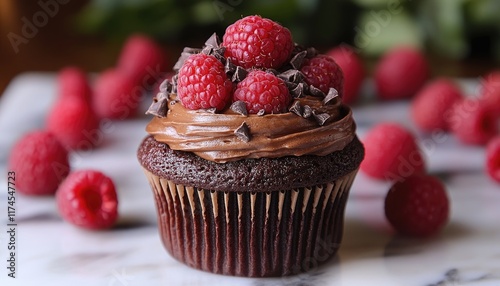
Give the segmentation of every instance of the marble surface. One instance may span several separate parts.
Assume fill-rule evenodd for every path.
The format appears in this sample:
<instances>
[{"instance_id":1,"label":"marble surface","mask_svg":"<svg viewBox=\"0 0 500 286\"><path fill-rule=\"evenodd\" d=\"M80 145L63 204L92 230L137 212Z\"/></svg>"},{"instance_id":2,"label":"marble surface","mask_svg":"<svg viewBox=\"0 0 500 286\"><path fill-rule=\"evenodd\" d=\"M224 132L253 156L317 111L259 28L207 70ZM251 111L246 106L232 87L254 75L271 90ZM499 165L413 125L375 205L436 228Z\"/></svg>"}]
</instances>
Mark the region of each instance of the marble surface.
<instances>
[{"instance_id":1,"label":"marble surface","mask_svg":"<svg viewBox=\"0 0 500 286\"><path fill-rule=\"evenodd\" d=\"M93 168L104 171L116 182L120 204L120 217L117 227L108 231L95 232L79 229L62 221L58 214L52 197L34 198L17 194L16 216L17 226L17 279L7 278L7 175L6 164L11 146L24 132L43 127L45 116L55 98L55 74L30 73L21 75L14 80L0 100L0 285L113 285L117 286L148 285L247 285L260 286L283 285L366 285L445 286L500 285L500 186L492 182L484 173L484 148L463 146L451 135L443 134L432 136L417 133L422 148L425 152L430 172L439 176L445 181L451 201L452 208L450 222L439 236L430 239L420 240L406 238L395 235L386 222L383 213L383 199L390 184L372 180L360 174L355 181L347 207L344 240L338 255L332 260L301 275L269 279L256 279L220 276L192 269L176 261L164 251L157 232L155 212L152 194L135 157L136 148L145 134L144 129L149 117L143 116L134 120L115 122L107 130L100 148L90 151L73 153L70 158L73 169ZM371 125L383 121L397 121L415 130L408 119L408 102L394 102L357 107L354 112L361 137ZM473 90L475 82L471 80L460 81L468 89ZM369 82L364 88L370 89Z\"/></svg>"}]
</instances>

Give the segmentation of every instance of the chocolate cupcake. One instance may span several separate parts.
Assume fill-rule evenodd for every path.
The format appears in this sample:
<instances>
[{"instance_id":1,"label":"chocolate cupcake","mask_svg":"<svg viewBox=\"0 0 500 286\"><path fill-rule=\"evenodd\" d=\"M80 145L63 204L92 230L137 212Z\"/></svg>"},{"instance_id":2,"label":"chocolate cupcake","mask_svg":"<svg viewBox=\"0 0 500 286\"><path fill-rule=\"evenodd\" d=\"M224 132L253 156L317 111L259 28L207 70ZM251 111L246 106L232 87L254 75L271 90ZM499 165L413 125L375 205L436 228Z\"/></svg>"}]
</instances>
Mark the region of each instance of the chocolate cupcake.
<instances>
[{"instance_id":1,"label":"chocolate cupcake","mask_svg":"<svg viewBox=\"0 0 500 286\"><path fill-rule=\"evenodd\" d=\"M257 277L290 275L302 272L329 259L336 253L342 238L344 210L350 188L364 155L364 148L355 135L355 125L350 108L343 103L336 89L343 79L336 74L326 92L312 84L306 71L300 68L318 56L314 49L304 49L295 45L287 57L290 61L274 66L254 66L247 68L248 63L232 58L239 53L226 51L232 44L225 37L222 46L214 34L201 49L185 49L175 68L178 73L172 80L163 83L148 112L155 115L146 129L149 134L139 146L138 158L154 193L158 215L159 230L163 244L172 256L190 266L210 272L231 275ZM207 83L206 90L216 90L213 98L205 102L196 100L206 96L197 94L203 81L192 83L207 73L215 73L216 82ZM246 96L256 91L269 97L268 90L276 95L270 106L252 102L260 96ZM255 25L267 20L254 15L239 20L235 25L250 21ZM241 91L255 82L266 86L260 90L254 86L247 90ZM205 65L199 68L190 65ZM228 101L221 104L220 98ZM230 25L226 34L232 31Z\"/></svg>"}]
</instances>

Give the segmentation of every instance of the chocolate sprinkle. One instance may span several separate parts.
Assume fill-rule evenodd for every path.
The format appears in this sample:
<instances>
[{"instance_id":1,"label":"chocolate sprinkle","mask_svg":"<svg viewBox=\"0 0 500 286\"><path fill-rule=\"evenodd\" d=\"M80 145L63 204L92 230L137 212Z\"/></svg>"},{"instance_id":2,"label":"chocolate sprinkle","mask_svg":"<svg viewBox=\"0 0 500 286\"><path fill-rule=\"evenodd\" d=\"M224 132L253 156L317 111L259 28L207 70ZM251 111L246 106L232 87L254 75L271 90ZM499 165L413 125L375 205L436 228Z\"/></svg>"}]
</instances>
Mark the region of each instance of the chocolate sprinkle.
<instances>
[{"instance_id":1,"label":"chocolate sprinkle","mask_svg":"<svg viewBox=\"0 0 500 286\"><path fill-rule=\"evenodd\" d=\"M219 38L216 33L213 33L207 40L205 43L205 45L206 47L219 48L221 43L221 42Z\"/></svg>"},{"instance_id":2,"label":"chocolate sprinkle","mask_svg":"<svg viewBox=\"0 0 500 286\"><path fill-rule=\"evenodd\" d=\"M323 126L326 121L330 118L330 115L326 113L315 114L317 113L314 110L312 114L317 123L321 126Z\"/></svg>"},{"instance_id":3,"label":"chocolate sprinkle","mask_svg":"<svg viewBox=\"0 0 500 286\"><path fill-rule=\"evenodd\" d=\"M235 135L241 140L245 142L249 142L251 138L251 135L247 124L245 123L247 122L243 122L234 132Z\"/></svg>"},{"instance_id":4,"label":"chocolate sprinkle","mask_svg":"<svg viewBox=\"0 0 500 286\"><path fill-rule=\"evenodd\" d=\"M329 88L329 90L327 94L323 100L323 104L326 105L330 103L331 101L339 96L338 91L334 88Z\"/></svg>"},{"instance_id":5,"label":"chocolate sprinkle","mask_svg":"<svg viewBox=\"0 0 500 286\"><path fill-rule=\"evenodd\" d=\"M167 79L165 79L161 84L159 88L160 93L161 92L165 92L170 93L172 90L172 83Z\"/></svg>"},{"instance_id":6,"label":"chocolate sprinkle","mask_svg":"<svg viewBox=\"0 0 500 286\"><path fill-rule=\"evenodd\" d=\"M199 53L203 50L195 48L185 47L178 60L175 64L173 68L173 70L177 71L181 68L185 61L190 55Z\"/></svg>"},{"instance_id":7,"label":"chocolate sprinkle","mask_svg":"<svg viewBox=\"0 0 500 286\"><path fill-rule=\"evenodd\" d=\"M248 72L247 70L240 66L236 66L236 69L231 79L233 83L236 83L241 81L247 76Z\"/></svg>"},{"instance_id":8,"label":"chocolate sprinkle","mask_svg":"<svg viewBox=\"0 0 500 286\"><path fill-rule=\"evenodd\" d=\"M294 98L299 98L304 96L305 88L305 87L304 83L298 83L295 88L289 90L291 94Z\"/></svg>"},{"instance_id":9,"label":"chocolate sprinkle","mask_svg":"<svg viewBox=\"0 0 500 286\"><path fill-rule=\"evenodd\" d=\"M227 74L231 74L235 72L236 70L236 66L229 58L226 60L225 67L225 73Z\"/></svg>"},{"instance_id":10,"label":"chocolate sprinkle","mask_svg":"<svg viewBox=\"0 0 500 286\"><path fill-rule=\"evenodd\" d=\"M289 69L277 75L277 76L283 80L288 81L295 83L299 83L303 80L303 76L301 72L297 70L291 69Z\"/></svg>"},{"instance_id":11,"label":"chocolate sprinkle","mask_svg":"<svg viewBox=\"0 0 500 286\"><path fill-rule=\"evenodd\" d=\"M257 116L263 116L265 114L265 110L264 109L261 109L257 112Z\"/></svg>"},{"instance_id":12,"label":"chocolate sprinkle","mask_svg":"<svg viewBox=\"0 0 500 286\"><path fill-rule=\"evenodd\" d=\"M242 115L247 116L248 114L246 107L246 105L244 101L235 101L235 102L231 104L230 109L235 112Z\"/></svg>"}]
</instances>

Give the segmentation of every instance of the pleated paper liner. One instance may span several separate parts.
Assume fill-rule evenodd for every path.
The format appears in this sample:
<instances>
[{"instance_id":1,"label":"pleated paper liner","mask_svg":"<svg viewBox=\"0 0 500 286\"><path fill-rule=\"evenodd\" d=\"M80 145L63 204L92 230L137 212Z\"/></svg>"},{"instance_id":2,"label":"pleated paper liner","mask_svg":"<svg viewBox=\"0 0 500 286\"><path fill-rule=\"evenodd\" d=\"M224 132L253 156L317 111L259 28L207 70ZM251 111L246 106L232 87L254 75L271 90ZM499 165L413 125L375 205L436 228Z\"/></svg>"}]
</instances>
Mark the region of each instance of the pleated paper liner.
<instances>
[{"instance_id":1,"label":"pleated paper liner","mask_svg":"<svg viewBox=\"0 0 500 286\"><path fill-rule=\"evenodd\" d=\"M282 191L252 193L248 192L223 192L206 190L180 185L159 177L145 170L146 175L155 195L160 235L165 248L175 258L194 268L221 274L253 277L282 276L301 273L328 260L337 252L342 238L344 212L349 190L356 174L356 170L330 183L304 188Z\"/></svg>"}]
</instances>

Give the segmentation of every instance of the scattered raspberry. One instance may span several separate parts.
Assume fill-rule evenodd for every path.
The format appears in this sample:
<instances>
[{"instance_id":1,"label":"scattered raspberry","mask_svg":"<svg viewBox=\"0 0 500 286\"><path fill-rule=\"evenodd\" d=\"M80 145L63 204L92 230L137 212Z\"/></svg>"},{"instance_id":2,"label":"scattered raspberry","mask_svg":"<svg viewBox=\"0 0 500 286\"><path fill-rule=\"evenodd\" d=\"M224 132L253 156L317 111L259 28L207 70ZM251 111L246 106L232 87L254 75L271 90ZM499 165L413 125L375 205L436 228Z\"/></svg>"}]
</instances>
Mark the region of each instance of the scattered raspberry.
<instances>
[{"instance_id":1,"label":"scattered raspberry","mask_svg":"<svg viewBox=\"0 0 500 286\"><path fill-rule=\"evenodd\" d=\"M446 78L440 78L428 84L417 93L411 104L411 115L415 124L424 131L430 132L438 129L443 130L448 130L449 128L445 115L454 105L457 102L462 98L462 94L459 88L450 80Z\"/></svg>"},{"instance_id":2,"label":"scattered raspberry","mask_svg":"<svg viewBox=\"0 0 500 286\"><path fill-rule=\"evenodd\" d=\"M385 214L388 220L395 229L400 233L404 235L419 237L426 237L435 234L445 226L449 216L449 202L444 185L436 178L428 175L413 175L400 182L395 183L391 188L388 193L385 200Z\"/></svg>"},{"instance_id":3,"label":"scattered raspberry","mask_svg":"<svg viewBox=\"0 0 500 286\"><path fill-rule=\"evenodd\" d=\"M57 191L56 198L58 209L63 219L77 226L90 229L102 229L111 227L115 222L118 216L118 202L114 184L111 179L100 172L92 170L81 170L71 173L63 182Z\"/></svg>"},{"instance_id":4,"label":"scattered raspberry","mask_svg":"<svg viewBox=\"0 0 500 286\"><path fill-rule=\"evenodd\" d=\"M482 82L482 90L483 94L485 94L493 90L500 90L500 70L496 70L491 72L486 75L485 76Z\"/></svg>"},{"instance_id":5,"label":"scattered raspberry","mask_svg":"<svg viewBox=\"0 0 500 286\"><path fill-rule=\"evenodd\" d=\"M229 58L236 64L246 68L272 68L277 69L288 60L294 47L294 45L290 31L286 28L271 20L257 16L248 16L228 26L223 37L223 41L222 46L226 47L225 56Z\"/></svg>"},{"instance_id":6,"label":"scattered raspberry","mask_svg":"<svg viewBox=\"0 0 500 286\"><path fill-rule=\"evenodd\" d=\"M319 89L325 93L328 93L329 88L335 88L338 92L342 98L343 94L344 86L343 88L344 76L342 70L332 58L328 56L324 55L319 55L311 59L305 59L302 66L300 70L304 75L307 83Z\"/></svg>"},{"instance_id":7,"label":"scattered raspberry","mask_svg":"<svg viewBox=\"0 0 500 286\"><path fill-rule=\"evenodd\" d=\"M378 96L382 99L388 100L408 98L414 95L422 86L428 77L429 71L428 65L424 56L421 52L410 48L400 47L389 51L379 62L376 67L374 74L375 84Z\"/></svg>"},{"instance_id":8,"label":"scattered raspberry","mask_svg":"<svg viewBox=\"0 0 500 286\"><path fill-rule=\"evenodd\" d=\"M92 101L93 107L97 115L101 118L120 119L120 120L132 117L135 115L143 96L145 90L134 84L128 77L117 70L109 69L100 74L95 83L95 88L94 97Z\"/></svg>"},{"instance_id":9,"label":"scattered raspberry","mask_svg":"<svg viewBox=\"0 0 500 286\"><path fill-rule=\"evenodd\" d=\"M228 102L232 91L232 84L229 78L226 76L223 64L213 56L202 54L193 54L185 61L178 74L177 91L178 98L185 107L192 110L214 108L220 110L224 108Z\"/></svg>"},{"instance_id":10,"label":"scattered raspberry","mask_svg":"<svg viewBox=\"0 0 500 286\"><path fill-rule=\"evenodd\" d=\"M500 136L498 136L491 140L490 140L487 146L486 151L486 168L489 175L492 179L499 183L500 183Z\"/></svg>"},{"instance_id":11,"label":"scattered raspberry","mask_svg":"<svg viewBox=\"0 0 500 286\"><path fill-rule=\"evenodd\" d=\"M16 176L16 187L19 192L28 195L50 195L55 193L60 182L68 175L70 168L67 151L54 135L46 131L34 131L23 136L14 146L10 154L9 163L9 170L15 172Z\"/></svg>"},{"instance_id":12,"label":"scattered raspberry","mask_svg":"<svg viewBox=\"0 0 500 286\"><path fill-rule=\"evenodd\" d=\"M484 145L492 138L499 133L499 128L498 124L500 114L480 100L471 98L467 98L460 101L456 104L448 117L450 127L452 131L462 143L474 145Z\"/></svg>"},{"instance_id":13,"label":"scattered raspberry","mask_svg":"<svg viewBox=\"0 0 500 286\"><path fill-rule=\"evenodd\" d=\"M361 60L356 53L353 48L347 45L341 45L331 50L326 54L331 57L332 57L342 70L344 76L344 80L343 101L348 104L355 102L362 84L365 76L365 72L363 64Z\"/></svg>"},{"instance_id":14,"label":"scattered raspberry","mask_svg":"<svg viewBox=\"0 0 500 286\"><path fill-rule=\"evenodd\" d=\"M379 179L384 179L394 181L399 181L415 173L423 173L425 170L425 164L421 152L416 143L414 136L407 130L398 124L392 123L382 123L371 129L366 135L363 141L365 148L365 157L360 167L363 172L372 177Z\"/></svg>"},{"instance_id":15,"label":"scattered raspberry","mask_svg":"<svg viewBox=\"0 0 500 286\"><path fill-rule=\"evenodd\" d=\"M492 85L489 86L482 89L481 96L480 100L486 105L495 110L496 110L496 112L500 114L500 86Z\"/></svg>"},{"instance_id":16,"label":"scattered raspberry","mask_svg":"<svg viewBox=\"0 0 500 286\"><path fill-rule=\"evenodd\" d=\"M157 79L166 68L166 62L163 50L158 45L154 40L144 35L133 35L128 38L123 47L116 67L125 75L135 83L140 86L145 87L152 87Z\"/></svg>"},{"instance_id":17,"label":"scattered raspberry","mask_svg":"<svg viewBox=\"0 0 500 286\"><path fill-rule=\"evenodd\" d=\"M60 99L70 97L75 97L79 99L82 99L87 102L90 102L92 94L92 92L88 82L87 75L80 69L76 67L66 67L59 72L58 77L58 94Z\"/></svg>"},{"instance_id":18,"label":"scattered raspberry","mask_svg":"<svg viewBox=\"0 0 500 286\"><path fill-rule=\"evenodd\" d=\"M102 139L102 136L99 129L99 119L92 109L89 103L77 98L62 98L53 106L47 117L47 129L53 133L67 149L71 150L78 149L90 149L93 147L98 145Z\"/></svg>"},{"instance_id":19,"label":"scattered raspberry","mask_svg":"<svg viewBox=\"0 0 500 286\"><path fill-rule=\"evenodd\" d=\"M287 88L284 82L273 74L258 70L252 70L243 81L239 82L233 96L233 101L245 101L248 113L255 114L262 110L264 110L266 114L287 112L291 97Z\"/></svg>"}]
</instances>

